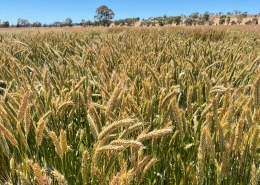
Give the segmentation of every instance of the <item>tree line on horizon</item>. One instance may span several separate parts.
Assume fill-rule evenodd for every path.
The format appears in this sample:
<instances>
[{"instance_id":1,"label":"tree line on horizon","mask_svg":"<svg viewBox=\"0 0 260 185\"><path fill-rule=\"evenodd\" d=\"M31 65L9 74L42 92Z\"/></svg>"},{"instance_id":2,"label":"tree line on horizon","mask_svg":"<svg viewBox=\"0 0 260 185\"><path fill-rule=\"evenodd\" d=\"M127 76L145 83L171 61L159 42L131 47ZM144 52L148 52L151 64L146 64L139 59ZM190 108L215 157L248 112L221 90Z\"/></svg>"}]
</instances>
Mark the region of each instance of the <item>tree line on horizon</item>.
<instances>
[{"instance_id":1,"label":"tree line on horizon","mask_svg":"<svg viewBox=\"0 0 260 185\"><path fill-rule=\"evenodd\" d=\"M240 24L244 18L245 18L249 15L248 12L244 12L237 10L233 12L228 12L225 14L221 12L215 13L209 13L207 10L203 15L198 12L193 13L188 16L181 14L181 16L169 16L165 15L157 17L151 17L147 19L142 19L142 21L139 17L133 18L128 18L116 20L113 21L115 15L112 9L108 8L105 4L96 9L96 14L94 17L95 21L88 20L86 22L83 18L80 23L73 23L72 19L68 18L62 22L58 21L48 24L43 24L38 21L31 23L26 19L19 18L16 25L12 24L11 26L8 21L3 21L3 23L0 22L0 27L6 28L11 27L63 27L68 26L66 27L79 26L87 27L104 26L109 26L113 23L116 26L133 26L136 22L141 21L140 26L154 26L158 25L161 26L174 24L178 25L183 24L186 26L207 25L219 24L220 25L225 24L225 23L229 25ZM260 13L254 14L254 18L244 23L247 25L254 24L258 24L258 18L256 18L260 16ZM214 22L213 16L220 17L218 24ZM237 17L237 21L231 20L231 16L235 16Z\"/></svg>"}]
</instances>

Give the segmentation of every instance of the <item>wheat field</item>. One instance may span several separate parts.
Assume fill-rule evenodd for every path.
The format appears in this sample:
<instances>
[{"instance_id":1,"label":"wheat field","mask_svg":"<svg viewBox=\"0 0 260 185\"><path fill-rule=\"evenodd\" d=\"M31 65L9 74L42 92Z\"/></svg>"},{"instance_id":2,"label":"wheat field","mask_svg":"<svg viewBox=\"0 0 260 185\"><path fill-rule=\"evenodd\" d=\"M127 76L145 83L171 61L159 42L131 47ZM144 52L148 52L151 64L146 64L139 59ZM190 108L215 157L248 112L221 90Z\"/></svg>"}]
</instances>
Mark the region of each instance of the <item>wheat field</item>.
<instances>
[{"instance_id":1,"label":"wheat field","mask_svg":"<svg viewBox=\"0 0 260 185\"><path fill-rule=\"evenodd\" d=\"M20 33L7 34L1 37L0 48L0 184L17 185L73 185L93 185L97 184L112 185L129 185L208 184L221 184L225 185L246 184L258 185L260 175L259 165L260 157L259 121L260 117L260 77L259 73L260 57L260 33L256 31L171 28L110 28L106 29L75 31L59 31Z\"/></svg>"}]
</instances>

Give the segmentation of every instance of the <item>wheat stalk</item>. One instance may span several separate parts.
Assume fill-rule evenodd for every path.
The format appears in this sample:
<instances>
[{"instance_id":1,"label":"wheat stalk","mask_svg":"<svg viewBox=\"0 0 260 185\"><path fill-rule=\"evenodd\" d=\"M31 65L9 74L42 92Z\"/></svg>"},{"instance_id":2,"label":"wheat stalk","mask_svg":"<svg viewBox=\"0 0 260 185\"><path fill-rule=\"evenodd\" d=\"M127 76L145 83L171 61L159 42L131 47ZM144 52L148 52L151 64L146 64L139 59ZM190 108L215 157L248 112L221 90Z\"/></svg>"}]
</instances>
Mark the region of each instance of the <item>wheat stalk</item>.
<instances>
[{"instance_id":1,"label":"wheat stalk","mask_svg":"<svg viewBox=\"0 0 260 185\"><path fill-rule=\"evenodd\" d=\"M63 154L60 144L60 143L55 133L56 132L51 131L50 130L49 135L52 140L55 147L55 150L59 157L62 158Z\"/></svg>"},{"instance_id":2,"label":"wheat stalk","mask_svg":"<svg viewBox=\"0 0 260 185\"><path fill-rule=\"evenodd\" d=\"M67 181L63 175L55 169L54 170L53 169L51 173L54 178L58 181L59 185L67 185L68 184Z\"/></svg>"},{"instance_id":3,"label":"wheat stalk","mask_svg":"<svg viewBox=\"0 0 260 185\"><path fill-rule=\"evenodd\" d=\"M34 163L32 166L33 172L36 177L37 181L39 184L40 185L44 185L44 182L43 177L41 171L41 169L38 163Z\"/></svg>"},{"instance_id":4,"label":"wheat stalk","mask_svg":"<svg viewBox=\"0 0 260 185\"><path fill-rule=\"evenodd\" d=\"M40 146L42 142L43 134L44 129L45 131L46 122L42 119L40 120L39 121L37 125L36 132L36 140L37 146Z\"/></svg>"},{"instance_id":5,"label":"wheat stalk","mask_svg":"<svg viewBox=\"0 0 260 185\"><path fill-rule=\"evenodd\" d=\"M260 78L258 78L255 83L254 86L254 97L255 103L254 104L256 108L260 108Z\"/></svg>"},{"instance_id":6,"label":"wheat stalk","mask_svg":"<svg viewBox=\"0 0 260 185\"><path fill-rule=\"evenodd\" d=\"M3 135L10 141L10 143L16 147L18 147L18 142L17 141L10 131L4 127L4 124L3 126L1 122L0 124L0 130Z\"/></svg>"},{"instance_id":7,"label":"wheat stalk","mask_svg":"<svg viewBox=\"0 0 260 185\"><path fill-rule=\"evenodd\" d=\"M159 137L164 136L164 135L172 133L172 128L166 128L162 129L155 131L150 132L146 134L144 133L140 134L137 138L137 141L141 142L148 139Z\"/></svg>"},{"instance_id":8,"label":"wheat stalk","mask_svg":"<svg viewBox=\"0 0 260 185\"><path fill-rule=\"evenodd\" d=\"M69 151L69 148L67 144L66 131L62 130L60 132L60 144L62 153L65 154Z\"/></svg>"},{"instance_id":9,"label":"wheat stalk","mask_svg":"<svg viewBox=\"0 0 260 185\"><path fill-rule=\"evenodd\" d=\"M110 117L111 116L113 111L115 107L115 103L118 97L123 90L124 82L124 80L121 80L115 88L107 104L106 113L105 112L106 116Z\"/></svg>"},{"instance_id":10,"label":"wheat stalk","mask_svg":"<svg viewBox=\"0 0 260 185\"><path fill-rule=\"evenodd\" d=\"M5 138L3 134L1 132L0 135L0 146L3 152L6 156L7 157L9 157L10 153L9 147Z\"/></svg>"},{"instance_id":11,"label":"wheat stalk","mask_svg":"<svg viewBox=\"0 0 260 185\"><path fill-rule=\"evenodd\" d=\"M23 99L18 111L18 116L17 114L18 120L20 120L21 121L24 117L26 108L28 105L29 93L25 93L23 97Z\"/></svg>"},{"instance_id":12,"label":"wheat stalk","mask_svg":"<svg viewBox=\"0 0 260 185\"><path fill-rule=\"evenodd\" d=\"M136 123L136 119L124 119L119 121L118 121L111 124L103 128L103 130L99 133L98 138L99 141L101 141L104 137L118 128L125 126L128 126L134 123L135 121Z\"/></svg>"}]
</instances>

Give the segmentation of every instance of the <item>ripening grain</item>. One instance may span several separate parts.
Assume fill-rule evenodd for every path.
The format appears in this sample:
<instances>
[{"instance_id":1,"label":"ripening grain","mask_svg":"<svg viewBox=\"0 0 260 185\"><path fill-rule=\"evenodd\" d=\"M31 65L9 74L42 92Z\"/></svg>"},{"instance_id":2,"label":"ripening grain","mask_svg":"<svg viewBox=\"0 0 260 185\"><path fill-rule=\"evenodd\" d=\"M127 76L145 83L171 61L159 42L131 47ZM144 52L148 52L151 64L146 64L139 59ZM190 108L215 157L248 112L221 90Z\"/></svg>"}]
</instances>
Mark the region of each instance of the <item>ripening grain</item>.
<instances>
[{"instance_id":1,"label":"ripening grain","mask_svg":"<svg viewBox=\"0 0 260 185\"><path fill-rule=\"evenodd\" d=\"M155 184L259 184L260 172L259 168L260 152L259 148L260 96L259 63L260 33L253 30L216 30L208 28L202 29L187 29L179 27L161 28L163 27L145 28L131 28L83 29L79 31L45 31L41 28L36 32L6 34L2 36L0 47L0 170L0 182L6 184L79 184L117 184L130 185Z\"/></svg>"}]
</instances>

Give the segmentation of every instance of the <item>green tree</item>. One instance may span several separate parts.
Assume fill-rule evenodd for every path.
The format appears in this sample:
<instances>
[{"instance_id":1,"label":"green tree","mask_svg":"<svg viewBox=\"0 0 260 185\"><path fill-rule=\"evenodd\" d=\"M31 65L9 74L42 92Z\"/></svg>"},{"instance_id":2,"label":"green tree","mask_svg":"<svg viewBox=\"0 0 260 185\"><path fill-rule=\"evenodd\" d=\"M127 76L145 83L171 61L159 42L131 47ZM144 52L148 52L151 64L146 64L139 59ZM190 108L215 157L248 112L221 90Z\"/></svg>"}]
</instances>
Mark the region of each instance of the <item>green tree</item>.
<instances>
[{"instance_id":1,"label":"green tree","mask_svg":"<svg viewBox=\"0 0 260 185\"><path fill-rule=\"evenodd\" d=\"M185 25L187 26L191 26L193 24L194 20L191 18L187 18L184 22Z\"/></svg>"},{"instance_id":2,"label":"green tree","mask_svg":"<svg viewBox=\"0 0 260 185\"><path fill-rule=\"evenodd\" d=\"M95 20L93 23L93 26L99 26L100 24L100 22Z\"/></svg>"},{"instance_id":3,"label":"green tree","mask_svg":"<svg viewBox=\"0 0 260 185\"><path fill-rule=\"evenodd\" d=\"M85 22L86 22L83 18L80 23L80 25L85 27Z\"/></svg>"},{"instance_id":4,"label":"green tree","mask_svg":"<svg viewBox=\"0 0 260 185\"><path fill-rule=\"evenodd\" d=\"M93 17L97 20L98 20L101 25L105 26L109 26L111 23L112 19L113 19L115 14L114 13L114 12L105 5L103 5L99 7L96 10L96 15Z\"/></svg>"},{"instance_id":5,"label":"green tree","mask_svg":"<svg viewBox=\"0 0 260 185\"><path fill-rule=\"evenodd\" d=\"M159 25L160 26L164 26L164 21L163 17L160 17L156 18L157 21Z\"/></svg>"},{"instance_id":6,"label":"green tree","mask_svg":"<svg viewBox=\"0 0 260 185\"><path fill-rule=\"evenodd\" d=\"M51 25L54 27L62 27L62 22L56 21Z\"/></svg>"},{"instance_id":7,"label":"green tree","mask_svg":"<svg viewBox=\"0 0 260 185\"><path fill-rule=\"evenodd\" d=\"M233 19L233 21L231 21L231 25L236 25L236 23Z\"/></svg>"},{"instance_id":8,"label":"green tree","mask_svg":"<svg viewBox=\"0 0 260 185\"><path fill-rule=\"evenodd\" d=\"M37 22L33 22L32 27L42 27L42 24L40 22L36 21Z\"/></svg>"},{"instance_id":9,"label":"green tree","mask_svg":"<svg viewBox=\"0 0 260 185\"><path fill-rule=\"evenodd\" d=\"M188 17L194 18L192 19L197 19L199 17L199 13L197 12L193 13Z\"/></svg>"},{"instance_id":10,"label":"green tree","mask_svg":"<svg viewBox=\"0 0 260 185\"><path fill-rule=\"evenodd\" d=\"M237 18L237 23L240 24L243 20L244 16L242 15L238 15Z\"/></svg>"},{"instance_id":11,"label":"green tree","mask_svg":"<svg viewBox=\"0 0 260 185\"><path fill-rule=\"evenodd\" d=\"M247 25L251 25L253 23L251 22L253 21L249 20L244 23Z\"/></svg>"},{"instance_id":12,"label":"green tree","mask_svg":"<svg viewBox=\"0 0 260 185\"><path fill-rule=\"evenodd\" d=\"M175 18L173 17L168 17L166 21L168 25L169 23L171 25L174 21Z\"/></svg>"},{"instance_id":13,"label":"green tree","mask_svg":"<svg viewBox=\"0 0 260 185\"><path fill-rule=\"evenodd\" d=\"M258 18L253 18L252 20L252 24L258 24Z\"/></svg>"},{"instance_id":14,"label":"green tree","mask_svg":"<svg viewBox=\"0 0 260 185\"><path fill-rule=\"evenodd\" d=\"M227 24L229 25L231 18L229 15L227 18Z\"/></svg>"},{"instance_id":15,"label":"green tree","mask_svg":"<svg viewBox=\"0 0 260 185\"><path fill-rule=\"evenodd\" d=\"M5 28L10 27L9 22L10 21L5 21L1 24L3 25L1 26Z\"/></svg>"},{"instance_id":16,"label":"green tree","mask_svg":"<svg viewBox=\"0 0 260 185\"><path fill-rule=\"evenodd\" d=\"M17 21L17 27L28 27L30 24L28 20L19 18Z\"/></svg>"},{"instance_id":17,"label":"green tree","mask_svg":"<svg viewBox=\"0 0 260 185\"><path fill-rule=\"evenodd\" d=\"M203 15L202 19L204 20L202 21L209 21L210 16L209 12L205 12Z\"/></svg>"},{"instance_id":18,"label":"green tree","mask_svg":"<svg viewBox=\"0 0 260 185\"><path fill-rule=\"evenodd\" d=\"M85 25L88 26L93 26L93 23L89 20L85 22Z\"/></svg>"},{"instance_id":19,"label":"green tree","mask_svg":"<svg viewBox=\"0 0 260 185\"><path fill-rule=\"evenodd\" d=\"M220 26L221 25L225 23L225 19L220 19L219 22Z\"/></svg>"},{"instance_id":20,"label":"green tree","mask_svg":"<svg viewBox=\"0 0 260 185\"><path fill-rule=\"evenodd\" d=\"M71 18L67 18L65 21L65 26L69 26L72 27L72 19Z\"/></svg>"},{"instance_id":21,"label":"green tree","mask_svg":"<svg viewBox=\"0 0 260 185\"><path fill-rule=\"evenodd\" d=\"M242 14L244 18L246 18L248 14L248 12L245 12Z\"/></svg>"},{"instance_id":22,"label":"green tree","mask_svg":"<svg viewBox=\"0 0 260 185\"><path fill-rule=\"evenodd\" d=\"M173 21L176 25L180 25L181 21L181 16L177 16L175 17L174 17Z\"/></svg>"},{"instance_id":23,"label":"green tree","mask_svg":"<svg viewBox=\"0 0 260 185\"><path fill-rule=\"evenodd\" d=\"M238 10L234 10L234 12L236 15L240 15L242 12Z\"/></svg>"},{"instance_id":24,"label":"green tree","mask_svg":"<svg viewBox=\"0 0 260 185\"><path fill-rule=\"evenodd\" d=\"M225 23L226 16L225 15L221 15L220 17L219 24L221 25Z\"/></svg>"}]
</instances>

